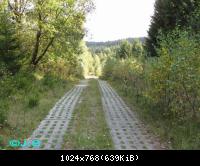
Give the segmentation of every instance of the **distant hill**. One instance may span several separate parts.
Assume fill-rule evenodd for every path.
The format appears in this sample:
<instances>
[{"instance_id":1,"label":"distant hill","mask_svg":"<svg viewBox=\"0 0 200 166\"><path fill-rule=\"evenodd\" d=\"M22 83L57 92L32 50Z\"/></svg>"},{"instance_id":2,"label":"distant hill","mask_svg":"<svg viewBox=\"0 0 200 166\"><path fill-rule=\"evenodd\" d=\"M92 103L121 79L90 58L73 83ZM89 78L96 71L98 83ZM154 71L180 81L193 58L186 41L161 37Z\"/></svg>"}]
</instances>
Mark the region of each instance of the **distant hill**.
<instances>
[{"instance_id":1,"label":"distant hill","mask_svg":"<svg viewBox=\"0 0 200 166\"><path fill-rule=\"evenodd\" d=\"M143 43L145 42L145 37L140 37L142 38L130 38L118 40L113 41L101 42L86 42L87 47L92 48L108 47L115 46L119 44L120 44L120 42L124 40L129 40L127 41L131 42L138 39Z\"/></svg>"}]
</instances>

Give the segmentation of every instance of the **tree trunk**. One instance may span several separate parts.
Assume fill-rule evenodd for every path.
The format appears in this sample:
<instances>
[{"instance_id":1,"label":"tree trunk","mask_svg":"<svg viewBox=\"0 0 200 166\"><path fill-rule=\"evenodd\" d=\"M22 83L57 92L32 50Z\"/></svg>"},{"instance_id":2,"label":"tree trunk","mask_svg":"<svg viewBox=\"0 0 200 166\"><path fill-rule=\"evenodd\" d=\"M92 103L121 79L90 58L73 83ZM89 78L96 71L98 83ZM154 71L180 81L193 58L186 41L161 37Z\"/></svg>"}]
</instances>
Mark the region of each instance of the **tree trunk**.
<instances>
[{"instance_id":1,"label":"tree trunk","mask_svg":"<svg viewBox=\"0 0 200 166\"><path fill-rule=\"evenodd\" d=\"M39 50L40 39L41 35L41 30L38 30L36 36L35 44L32 55L31 65L35 66L38 64L36 63Z\"/></svg>"},{"instance_id":2,"label":"tree trunk","mask_svg":"<svg viewBox=\"0 0 200 166\"><path fill-rule=\"evenodd\" d=\"M50 47L53 43L55 37L53 37L53 39L52 37L44 50L40 56L36 59L35 64L36 66L42 58L43 58Z\"/></svg>"}]
</instances>

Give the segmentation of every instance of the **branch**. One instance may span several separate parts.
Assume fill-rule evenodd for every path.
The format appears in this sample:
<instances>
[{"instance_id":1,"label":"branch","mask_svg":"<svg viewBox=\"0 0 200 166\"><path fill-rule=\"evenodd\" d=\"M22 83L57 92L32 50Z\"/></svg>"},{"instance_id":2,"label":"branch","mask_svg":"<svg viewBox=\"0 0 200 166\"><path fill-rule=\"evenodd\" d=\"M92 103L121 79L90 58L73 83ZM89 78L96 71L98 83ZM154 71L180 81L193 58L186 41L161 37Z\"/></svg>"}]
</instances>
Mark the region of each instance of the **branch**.
<instances>
[{"instance_id":1,"label":"branch","mask_svg":"<svg viewBox=\"0 0 200 166\"><path fill-rule=\"evenodd\" d=\"M35 63L38 64L41 59L43 58L50 47L52 45L55 38L55 37L56 36L52 37L48 44L41 55L38 57Z\"/></svg>"},{"instance_id":2,"label":"branch","mask_svg":"<svg viewBox=\"0 0 200 166\"><path fill-rule=\"evenodd\" d=\"M8 6L10 7L11 11L13 11L14 14L18 16L22 15L17 11L15 9L11 4L9 0L8 2Z\"/></svg>"}]
</instances>

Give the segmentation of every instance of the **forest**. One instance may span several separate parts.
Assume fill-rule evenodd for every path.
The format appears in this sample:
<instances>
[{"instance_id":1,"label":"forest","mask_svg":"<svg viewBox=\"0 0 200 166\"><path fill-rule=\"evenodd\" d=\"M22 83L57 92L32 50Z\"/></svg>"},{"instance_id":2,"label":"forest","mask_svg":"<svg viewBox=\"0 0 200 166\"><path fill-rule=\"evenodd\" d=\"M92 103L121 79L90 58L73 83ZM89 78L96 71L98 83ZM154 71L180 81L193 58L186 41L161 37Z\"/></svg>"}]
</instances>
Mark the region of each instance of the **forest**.
<instances>
[{"instance_id":1,"label":"forest","mask_svg":"<svg viewBox=\"0 0 200 166\"><path fill-rule=\"evenodd\" d=\"M131 108L134 107L139 116L150 128L153 133L161 138L161 141L165 142L173 149L200 149L200 143L200 34L200 0L156 0L154 13L148 33L148 37L135 39L131 38L117 41L95 43L91 42L86 42L83 40L86 33L84 26L85 21L88 14L95 10L95 5L92 0L0 0L0 147L3 149L10 149L7 143L11 137L23 138L29 136L33 130L45 116L54 104L66 91L70 89L80 80L89 75L95 75L100 79L108 81L117 91Z\"/></svg>"}]
</instances>

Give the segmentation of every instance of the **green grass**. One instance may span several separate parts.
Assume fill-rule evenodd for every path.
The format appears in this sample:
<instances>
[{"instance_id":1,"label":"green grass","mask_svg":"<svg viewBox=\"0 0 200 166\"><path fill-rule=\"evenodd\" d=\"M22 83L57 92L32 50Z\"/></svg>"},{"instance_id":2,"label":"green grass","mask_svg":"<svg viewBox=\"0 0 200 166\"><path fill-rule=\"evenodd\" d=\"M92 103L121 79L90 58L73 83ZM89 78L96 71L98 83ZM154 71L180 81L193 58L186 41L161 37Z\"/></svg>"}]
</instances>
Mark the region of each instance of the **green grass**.
<instances>
[{"instance_id":1,"label":"green grass","mask_svg":"<svg viewBox=\"0 0 200 166\"><path fill-rule=\"evenodd\" d=\"M153 134L157 136L160 140L166 147L168 149L181 149L185 150L190 149L200 149L200 132L199 134L200 128L200 121L193 121L189 120L179 121L178 122L176 118L168 117L163 117L161 113L157 108L151 105L151 103L146 103L144 97L143 99L140 95L139 99L136 99L134 93L127 93L122 85L123 84L122 82L117 80L113 81L109 80L109 82L112 86L114 88L130 107L133 110L137 112L138 116L149 128ZM133 92L134 91L131 85L129 85L129 92Z\"/></svg>"},{"instance_id":2,"label":"green grass","mask_svg":"<svg viewBox=\"0 0 200 166\"><path fill-rule=\"evenodd\" d=\"M78 80L65 80L57 79L57 81L54 80L54 86L48 86L44 84L42 79L40 80L36 79L35 81L30 83L28 90L15 90L15 93L14 93L8 97L2 100L8 105L8 109L6 110L7 114L7 120L5 125L0 127L0 149L13 149L9 146L8 142L13 139L22 140L27 139L36 128L39 124L46 116L50 110L59 99L69 90L76 84Z\"/></svg>"},{"instance_id":3,"label":"green grass","mask_svg":"<svg viewBox=\"0 0 200 166\"><path fill-rule=\"evenodd\" d=\"M70 130L65 136L65 142L63 146L63 149L67 149L90 150L108 150L113 149L113 145L107 124L105 120L105 118L102 106L100 93L97 80L90 80L89 85L84 91L82 95L82 102L77 107L74 112L73 119L70 123Z\"/></svg>"}]
</instances>

